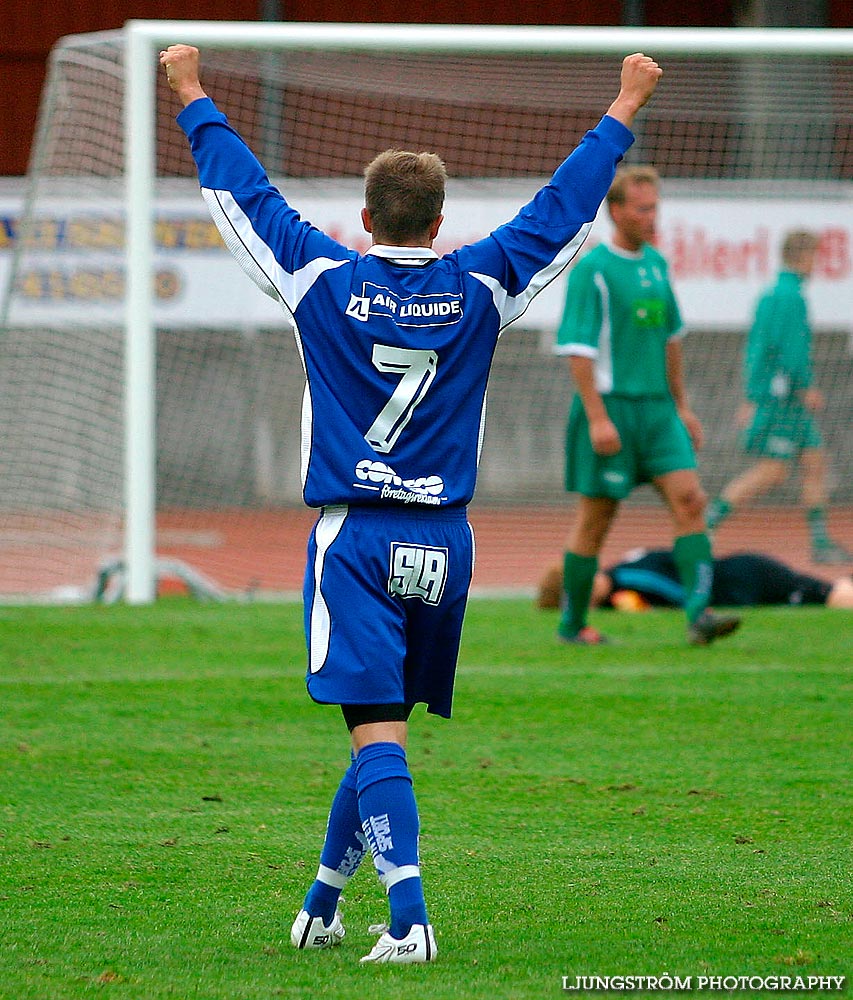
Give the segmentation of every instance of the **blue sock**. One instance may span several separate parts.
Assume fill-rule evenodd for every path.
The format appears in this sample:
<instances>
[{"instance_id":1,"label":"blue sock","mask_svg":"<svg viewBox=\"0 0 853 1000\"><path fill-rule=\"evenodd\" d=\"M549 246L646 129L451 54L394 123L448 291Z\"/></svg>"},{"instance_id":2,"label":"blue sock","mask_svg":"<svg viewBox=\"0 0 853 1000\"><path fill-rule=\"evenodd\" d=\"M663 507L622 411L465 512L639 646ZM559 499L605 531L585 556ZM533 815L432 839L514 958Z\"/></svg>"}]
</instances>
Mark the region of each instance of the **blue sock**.
<instances>
[{"instance_id":1,"label":"blue sock","mask_svg":"<svg viewBox=\"0 0 853 1000\"><path fill-rule=\"evenodd\" d=\"M307 893L303 906L310 915L321 917L327 926L334 917L341 891L357 869L367 851L367 844L361 829L361 821L358 809L356 782L356 768L354 760L342 779L331 806L317 877Z\"/></svg>"},{"instance_id":2,"label":"blue sock","mask_svg":"<svg viewBox=\"0 0 853 1000\"><path fill-rule=\"evenodd\" d=\"M418 850L419 820L412 782L403 748L395 742L368 744L359 752L356 761L359 812L362 820L362 828L369 844L380 880L388 892L391 915L390 934L397 939L405 938L413 924L427 924L428 920L420 875Z\"/></svg>"}]
</instances>

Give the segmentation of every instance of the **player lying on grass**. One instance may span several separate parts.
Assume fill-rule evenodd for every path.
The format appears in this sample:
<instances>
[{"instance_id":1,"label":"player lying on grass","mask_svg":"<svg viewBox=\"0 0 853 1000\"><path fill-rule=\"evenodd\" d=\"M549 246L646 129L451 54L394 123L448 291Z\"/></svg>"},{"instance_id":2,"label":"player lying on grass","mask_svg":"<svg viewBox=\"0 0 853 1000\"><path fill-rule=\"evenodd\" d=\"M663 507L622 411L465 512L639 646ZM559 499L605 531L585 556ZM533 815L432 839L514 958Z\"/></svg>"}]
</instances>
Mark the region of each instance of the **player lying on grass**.
<instances>
[{"instance_id":1,"label":"player lying on grass","mask_svg":"<svg viewBox=\"0 0 853 1000\"><path fill-rule=\"evenodd\" d=\"M824 605L831 608L853 609L853 577L843 577L831 582L799 572L776 559L757 552L743 552L715 559L712 600L715 605L732 607L767 605ZM644 550L640 549L626 554L620 562L596 573L593 586L592 605L598 607L635 611L658 607L683 607L684 591L671 549ZM562 566L554 564L538 584L537 605L543 609L559 608L562 590Z\"/></svg>"},{"instance_id":2,"label":"player lying on grass","mask_svg":"<svg viewBox=\"0 0 853 1000\"><path fill-rule=\"evenodd\" d=\"M619 93L602 119L518 216L478 242L441 257L431 248L441 226L446 172L437 154L392 150L381 153L366 167L363 224L373 241L368 253L360 255L304 221L270 182L260 163L201 88L198 50L179 44L160 53L170 85L185 106L178 119L189 139L205 200L228 248L262 290L279 302L293 323L306 376L302 428L303 498L320 513L309 540L304 592L309 694L317 702L339 706L350 734L351 760L332 803L319 868L290 932L297 948L324 949L341 943L345 933L338 907L341 892L369 850L389 901L391 922L362 962L427 963L436 957L436 940L427 913L419 862L419 818L406 754L407 720L416 703L426 703L428 712L449 718L463 617L473 568L473 540L466 512L475 484L489 371L500 331L524 312L531 299L563 270L582 244L632 137L629 126L656 86L662 70L644 54L628 55L622 65ZM332 747L318 747L318 767L323 771L336 755Z\"/></svg>"}]
</instances>

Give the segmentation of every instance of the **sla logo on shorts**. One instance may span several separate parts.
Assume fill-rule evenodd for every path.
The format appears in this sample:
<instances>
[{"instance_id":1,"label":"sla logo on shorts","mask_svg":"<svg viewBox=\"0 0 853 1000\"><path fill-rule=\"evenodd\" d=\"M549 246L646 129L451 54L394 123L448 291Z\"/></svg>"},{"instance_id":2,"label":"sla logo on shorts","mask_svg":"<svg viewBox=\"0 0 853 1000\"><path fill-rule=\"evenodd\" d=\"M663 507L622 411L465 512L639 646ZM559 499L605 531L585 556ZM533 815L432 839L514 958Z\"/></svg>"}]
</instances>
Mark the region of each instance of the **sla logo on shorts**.
<instances>
[{"instance_id":1,"label":"sla logo on shorts","mask_svg":"<svg viewBox=\"0 0 853 1000\"><path fill-rule=\"evenodd\" d=\"M393 542L391 546L388 593L406 598L419 598L429 605L439 605L447 578L447 549Z\"/></svg>"}]
</instances>

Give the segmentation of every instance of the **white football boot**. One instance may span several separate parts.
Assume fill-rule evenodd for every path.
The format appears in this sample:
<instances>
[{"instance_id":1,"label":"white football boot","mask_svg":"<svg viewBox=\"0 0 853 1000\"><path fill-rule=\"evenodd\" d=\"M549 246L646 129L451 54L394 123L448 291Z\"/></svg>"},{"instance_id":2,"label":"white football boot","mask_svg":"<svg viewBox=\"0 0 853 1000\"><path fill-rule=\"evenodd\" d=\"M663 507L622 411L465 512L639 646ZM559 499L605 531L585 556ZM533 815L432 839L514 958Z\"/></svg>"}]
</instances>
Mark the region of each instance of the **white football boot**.
<instances>
[{"instance_id":1,"label":"white football boot","mask_svg":"<svg viewBox=\"0 0 853 1000\"><path fill-rule=\"evenodd\" d=\"M318 949L324 949L339 945L345 936L345 931L342 921L340 912L336 912L331 924L326 926L321 917L311 917L307 911L303 909L298 914L291 929L291 942L294 947L301 949L313 948Z\"/></svg>"},{"instance_id":2,"label":"white football boot","mask_svg":"<svg viewBox=\"0 0 853 1000\"><path fill-rule=\"evenodd\" d=\"M361 958L360 963L371 962L396 963L404 964L423 963L434 961L437 955L437 948L432 925L414 924L404 939L397 939L391 936L387 926L383 924L369 927L370 933L381 933L381 936L368 955Z\"/></svg>"}]
</instances>

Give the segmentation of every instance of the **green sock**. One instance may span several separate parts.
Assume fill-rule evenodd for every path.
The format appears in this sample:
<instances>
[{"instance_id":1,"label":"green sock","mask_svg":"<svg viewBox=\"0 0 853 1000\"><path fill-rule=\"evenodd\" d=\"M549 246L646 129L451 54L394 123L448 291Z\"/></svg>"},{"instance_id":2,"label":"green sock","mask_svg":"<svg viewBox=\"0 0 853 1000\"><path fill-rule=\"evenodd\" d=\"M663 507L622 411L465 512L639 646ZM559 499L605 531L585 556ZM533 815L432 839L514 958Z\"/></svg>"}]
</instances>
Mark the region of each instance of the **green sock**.
<instances>
[{"instance_id":1,"label":"green sock","mask_svg":"<svg viewBox=\"0 0 853 1000\"><path fill-rule=\"evenodd\" d=\"M676 539L673 548L673 555L685 593L685 611L688 621L692 623L704 612L710 602L711 590L713 578L713 562L710 541L707 534L703 532L682 536Z\"/></svg>"},{"instance_id":2,"label":"green sock","mask_svg":"<svg viewBox=\"0 0 853 1000\"><path fill-rule=\"evenodd\" d=\"M708 504L706 516L707 529L713 531L724 520L728 517L732 510L732 504L721 496L718 496Z\"/></svg>"},{"instance_id":3,"label":"green sock","mask_svg":"<svg viewBox=\"0 0 853 1000\"><path fill-rule=\"evenodd\" d=\"M574 637L586 624L587 614L592 591L593 579L598 567L597 556L585 557L567 551L564 556L564 569L563 586L567 600L558 628L559 633L566 638Z\"/></svg>"},{"instance_id":4,"label":"green sock","mask_svg":"<svg viewBox=\"0 0 853 1000\"><path fill-rule=\"evenodd\" d=\"M815 507L807 509L807 520L811 537L812 546L815 548L827 547L830 543L826 521L826 513L824 507Z\"/></svg>"}]
</instances>

